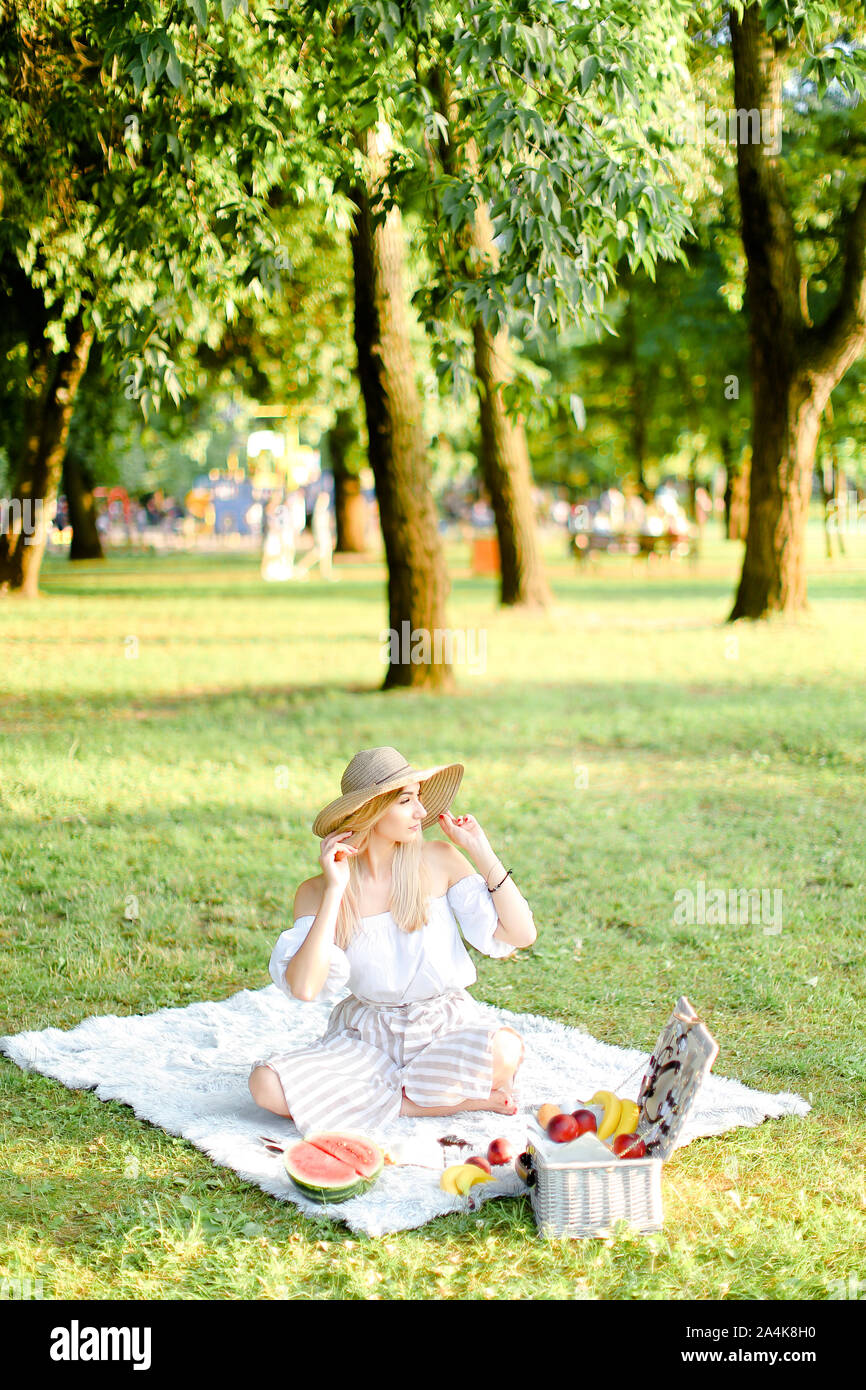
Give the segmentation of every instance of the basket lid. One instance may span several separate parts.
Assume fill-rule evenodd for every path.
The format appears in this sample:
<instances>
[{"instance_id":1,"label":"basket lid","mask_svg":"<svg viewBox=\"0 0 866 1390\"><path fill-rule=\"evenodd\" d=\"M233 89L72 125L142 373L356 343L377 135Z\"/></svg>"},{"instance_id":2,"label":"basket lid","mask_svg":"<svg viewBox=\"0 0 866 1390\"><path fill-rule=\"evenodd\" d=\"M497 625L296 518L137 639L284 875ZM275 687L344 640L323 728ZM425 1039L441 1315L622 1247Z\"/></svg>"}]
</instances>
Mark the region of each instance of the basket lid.
<instances>
[{"instance_id":1,"label":"basket lid","mask_svg":"<svg viewBox=\"0 0 866 1390\"><path fill-rule=\"evenodd\" d=\"M636 1128L646 1145L648 1156L665 1159L674 1151L690 1111L719 1051L719 1046L687 999L681 996L654 1049L637 1098L641 1114Z\"/></svg>"}]
</instances>

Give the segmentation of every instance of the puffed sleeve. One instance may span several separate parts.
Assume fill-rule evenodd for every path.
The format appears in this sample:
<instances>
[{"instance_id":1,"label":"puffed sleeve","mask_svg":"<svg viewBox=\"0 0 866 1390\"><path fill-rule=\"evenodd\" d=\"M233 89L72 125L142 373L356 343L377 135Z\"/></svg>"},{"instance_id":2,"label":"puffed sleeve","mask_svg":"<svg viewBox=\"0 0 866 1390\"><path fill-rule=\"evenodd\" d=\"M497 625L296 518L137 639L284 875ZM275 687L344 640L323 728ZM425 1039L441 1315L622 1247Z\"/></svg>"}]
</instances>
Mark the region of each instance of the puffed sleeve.
<instances>
[{"instance_id":1,"label":"puffed sleeve","mask_svg":"<svg viewBox=\"0 0 866 1390\"><path fill-rule=\"evenodd\" d=\"M447 897L463 935L469 943L484 954L494 958L502 958L511 955L518 948L493 937L499 922L494 900L481 873L466 875L448 889Z\"/></svg>"},{"instance_id":2,"label":"puffed sleeve","mask_svg":"<svg viewBox=\"0 0 866 1390\"><path fill-rule=\"evenodd\" d=\"M306 915L297 919L292 928L283 932L278 939L271 955L269 966L269 973L275 985L290 999L297 1000L285 980L286 965L301 947L315 919L315 915ZM343 995L347 988L350 972L349 960L342 949L333 944L331 948L331 956L329 973L322 989L312 1002L332 1001Z\"/></svg>"}]
</instances>

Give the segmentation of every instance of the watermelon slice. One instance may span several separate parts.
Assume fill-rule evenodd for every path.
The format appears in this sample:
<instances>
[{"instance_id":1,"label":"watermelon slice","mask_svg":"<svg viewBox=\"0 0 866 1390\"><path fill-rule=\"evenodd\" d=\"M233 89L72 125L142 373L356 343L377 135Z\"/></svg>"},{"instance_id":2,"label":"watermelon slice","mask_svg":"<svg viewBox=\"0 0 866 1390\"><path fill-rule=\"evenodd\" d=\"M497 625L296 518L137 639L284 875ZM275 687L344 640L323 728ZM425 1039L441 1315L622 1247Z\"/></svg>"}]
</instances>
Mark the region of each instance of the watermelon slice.
<instances>
[{"instance_id":1,"label":"watermelon slice","mask_svg":"<svg viewBox=\"0 0 866 1390\"><path fill-rule=\"evenodd\" d=\"M292 1146L284 1152L284 1163L288 1176L301 1193L310 1200L321 1203L338 1203L362 1194L375 1182L384 1164L383 1152L365 1136L349 1132L324 1132Z\"/></svg>"},{"instance_id":2,"label":"watermelon slice","mask_svg":"<svg viewBox=\"0 0 866 1390\"><path fill-rule=\"evenodd\" d=\"M359 1176L371 1182L379 1175L384 1165L384 1155L381 1149L366 1136L353 1131L318 1132L306 1136L306 1142L346 1164Z\"/></svg>"}]
</instances>

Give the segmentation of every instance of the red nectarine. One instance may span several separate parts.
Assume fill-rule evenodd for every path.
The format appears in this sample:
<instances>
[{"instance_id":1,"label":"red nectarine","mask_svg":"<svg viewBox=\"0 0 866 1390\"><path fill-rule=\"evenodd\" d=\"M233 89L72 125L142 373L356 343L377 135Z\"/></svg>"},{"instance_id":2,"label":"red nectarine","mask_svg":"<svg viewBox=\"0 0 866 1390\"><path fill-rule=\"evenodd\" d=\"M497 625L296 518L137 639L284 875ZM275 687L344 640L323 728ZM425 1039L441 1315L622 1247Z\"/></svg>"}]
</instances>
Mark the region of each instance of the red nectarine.
<instances>
[{"instance_id":1,"label":"red nectarine","mask_svg":"<svg viewBox=\"0 0 866 1390\"><path fill-rule=\"evenodd\" d=\"M597 1123L595 1114L590 1110L586 1108L582 1108L572 1112L573 1116L578 1125L578 1135L587 1132L597 1132Z\"/></svg>"},{"instance_id":2,"label":"red nectarine","mask_svg":"<svg viewBox=\"0 0 866 1390\"><path fill-rule=\"evenodd\" d=\"M491 1166L487 1159L483 1156L475 1155L466 1160L466 1164L473 1164L477 1166L487 1173L491 1173Z\"/></svg>"},{"instance_id":3,"label":"red nectarine","mask_svg":"<svg viewBox=\"0 0 866 1390\"><path fill-rule=\"evenodd\" d=\"M502 1138L497 1138L490 1142L487 1153L488 1162L495 1167L509 1162L514 1156L513 1148L509 1140Z\"/></svg>"},{"instance_id":4,"label":"red nectarine","mask_svg":"<svg viewBox=\"0 0 866 1390\"><path fill-rule=\"evenodd\" d=\"M630 1159L646 1157L646 1147L643 1139L636 1133L618 1134L613 1141L613 1151L618 1157Z\"/></svg>"},{"instance_id":5,"label":"red nectarine","mask_svg":"<svg viewBox=\"0 0 866 1390\"><path fill-rule=\"evenodd\" d=\"M578 1123L574 1116L569 1114L561 1114L552 1117L547 1126L547 1134L554 1142L561 1143L567 1142L577 1137L579 1133Z\"/></svg>"}]
</instances>

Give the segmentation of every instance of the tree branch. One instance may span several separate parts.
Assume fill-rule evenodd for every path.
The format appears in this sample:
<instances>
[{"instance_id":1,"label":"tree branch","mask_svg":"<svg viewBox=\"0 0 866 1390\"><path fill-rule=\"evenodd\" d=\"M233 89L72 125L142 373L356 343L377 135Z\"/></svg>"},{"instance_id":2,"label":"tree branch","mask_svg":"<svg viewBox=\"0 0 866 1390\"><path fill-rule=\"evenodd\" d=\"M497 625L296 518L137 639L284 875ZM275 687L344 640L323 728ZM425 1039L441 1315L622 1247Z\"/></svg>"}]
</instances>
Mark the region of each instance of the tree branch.
<instances>
[{"instance_id":1,"label":"tree branch","mask_svg":"<svg viewBox=\"0 0 866 1390\"><path fill-rule=\"evenodd\" d=\"M844 266L840 291L836 305L823 323L808 334L806 354L810 369L822 374L828 374L838 382L866 345L866 183L863 183L855 209L847 222L844 244Z\"/></svg>"}]
</instances>

